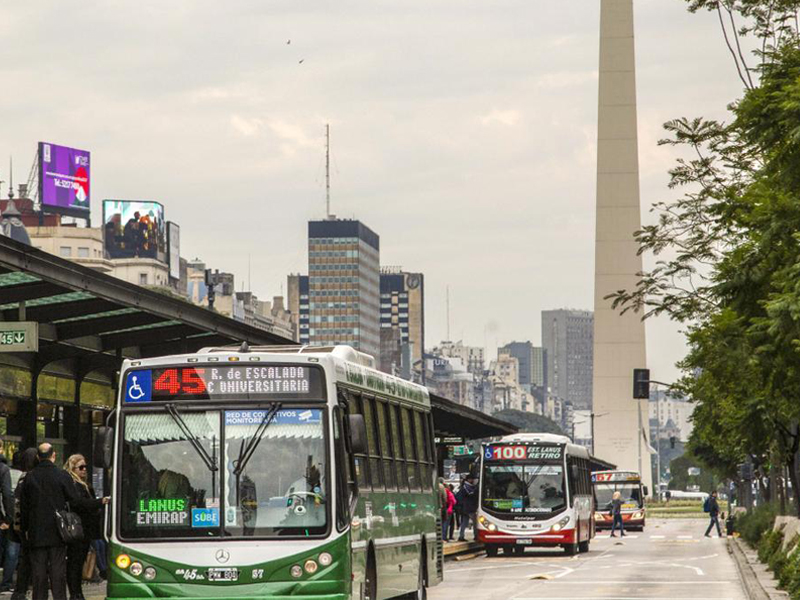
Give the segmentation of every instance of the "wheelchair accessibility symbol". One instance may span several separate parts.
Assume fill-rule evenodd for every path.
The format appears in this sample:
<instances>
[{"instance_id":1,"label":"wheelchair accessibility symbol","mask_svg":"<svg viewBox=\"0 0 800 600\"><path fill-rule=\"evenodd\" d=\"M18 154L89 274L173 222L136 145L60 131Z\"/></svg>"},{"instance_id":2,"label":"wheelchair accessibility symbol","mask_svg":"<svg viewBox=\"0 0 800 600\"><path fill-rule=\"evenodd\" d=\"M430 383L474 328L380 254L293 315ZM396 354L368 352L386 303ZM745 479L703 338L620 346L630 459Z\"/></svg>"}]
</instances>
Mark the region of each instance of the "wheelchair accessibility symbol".
<instances>
[{"instance_id":1,"label":"wheelchair accessibility symbol","mask_svg":"<svg viewBox=\"0 0 800 600\"><path fill-rule=\"evenodd\" d=\"M126 402L149 402L151 399L151 386L152 380L151 371L147 370L135 371L128 374L126 384Z\"/></svg>"}]
</instances>

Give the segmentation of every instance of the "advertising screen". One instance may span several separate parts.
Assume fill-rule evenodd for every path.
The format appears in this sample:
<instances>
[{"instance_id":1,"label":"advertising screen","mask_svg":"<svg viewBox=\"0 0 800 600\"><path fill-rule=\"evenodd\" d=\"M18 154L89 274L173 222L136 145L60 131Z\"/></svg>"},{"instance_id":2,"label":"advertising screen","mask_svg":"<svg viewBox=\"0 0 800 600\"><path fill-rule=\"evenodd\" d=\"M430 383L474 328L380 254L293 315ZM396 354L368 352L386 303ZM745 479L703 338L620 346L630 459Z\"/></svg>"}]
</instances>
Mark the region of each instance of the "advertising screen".
<instances>
[{"instance_id":1,"label":"advertising screen","mask_svg":"<svg viewBox=\"0 0 800 600\"><path fill-rule=\"evenodd\" d=\"M175 279L180 279L180 228L175 222L167 222L167 229L168 250L167 254L170 278Z\"/></svg>"},{"instance_id":2,"label":"advertising screen","mask_svg":"<svg viewBox=\"0 0 800 600\"><path fill-rule=\"evenodd\" d=\"M43 142L39 142L38 160L39 194L43 211L56 212L76 216L88 217L90 208L90 152Z\"/></svg>"},{"instance_id":3,"label":"advertising screen","mask_svg":"<svg viewBox=\"0 0 800 600\"><path fill-rule=\"evenodd\" d=\"M166 251L166 236L163 205L157 202L147 201L103 200L104 241L106 250L110 258L152 258L165 261Z\"/></svg>"}]
</instances>

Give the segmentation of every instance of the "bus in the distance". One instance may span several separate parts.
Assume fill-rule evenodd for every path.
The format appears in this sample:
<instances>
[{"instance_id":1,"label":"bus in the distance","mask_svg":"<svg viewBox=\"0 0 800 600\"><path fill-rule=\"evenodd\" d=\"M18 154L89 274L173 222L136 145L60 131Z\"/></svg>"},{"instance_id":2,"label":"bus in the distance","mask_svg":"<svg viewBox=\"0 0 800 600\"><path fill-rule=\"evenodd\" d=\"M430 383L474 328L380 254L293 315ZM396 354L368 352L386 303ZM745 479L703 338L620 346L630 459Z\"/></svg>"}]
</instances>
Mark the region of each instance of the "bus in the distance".
<instances>
[{"instance_id":1,"label":"bus in the distance","mask_svg":"<svg viewBox=\"0 0 800 600\"><path fill-rule=\"evenodd\" d=\"M407 594L417 598L442 580L442 554L431 408L427 388L375 371L372 358L349 347L246 347L210 348L195 354L125 361L120 376L120 393L113 426L100 429L95 454L100 466L110 469L112 500L106 522L109 550L108 599L153 597L351 600L379 600Z\"/></svg>"},{"instance_id":2,"label":"bus in the distance","mask_svg":"<svg viewBox=\"0 0 800 600\"><path fill-rule=\"evenodd\" d=\"M483 542L488 556L495 556L501 548L504 554L521 554L528 546L561 547L569 554L588 551L594 533L590 454L586 448L574 444L565 436L549 434L514 434L483 445L479 483L480 495L477 529L479 541Z\"/></svg>"},{"instance_id":3,"label":"bus in the distance","mask_svg":"<svg viewBox=\"0 0 800 600\"><path fill-rule=\"evenodd\" d=\"M619 491L621 495L622 505L622 516L624 528L642 531L645 525L645 512L644 499L647 495L647 487L642 485L640 474L634 471L613 470L611 471L596 471L592 475L596 501L595 524L598 529L610 529L613 523L612 508L612 499L614 492Z\"/></svg>"}]
</instances>

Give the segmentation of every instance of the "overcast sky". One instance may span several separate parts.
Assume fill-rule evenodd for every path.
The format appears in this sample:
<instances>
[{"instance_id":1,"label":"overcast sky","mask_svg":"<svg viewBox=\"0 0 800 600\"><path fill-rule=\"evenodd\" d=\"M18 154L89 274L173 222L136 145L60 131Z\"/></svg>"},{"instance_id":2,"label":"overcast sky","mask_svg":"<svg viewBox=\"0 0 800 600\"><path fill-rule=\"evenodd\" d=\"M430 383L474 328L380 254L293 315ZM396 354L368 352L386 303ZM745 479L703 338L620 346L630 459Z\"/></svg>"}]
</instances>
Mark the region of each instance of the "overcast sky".
<instances>
[{"instance_id":1,"label":"overcast sky","mask_svg":"<svg viewBox=\"0 0 800 600\"><path fill-rule=\"evenodd\" d=\"M91 150L93 219L99 224L102 198L149 199L164 203L166 218L181 225L183 255L235 273L239 290L252 263L252 290L263 298L282 293L287 272L307 272L306 221L324 216L324 124L332 124L332 210L340 217L358 217L381 236L381 263L426 273L426 336L429 347L446 336L445 289L451 287L451 338L490 348L514 339L540 342L540 310L564 307L592 309L599 9L598 0L389 1L199 0L84 1L78 4L50 1L3 3L0 9L0 87L0 156L14 154L15 182L26 178L40 140ZM713 14L689 15L682 0L635 0L642 204L646 220L650 203L670 197L666 185L673 150L656 147L663 121L680 116L724 116L724 106L741 91ZM685 347L674 323L648 323L648 356L654 379L670 380ZM0 179L7 181L7 160L0 160Z\"/></svg>"}]
</instances>

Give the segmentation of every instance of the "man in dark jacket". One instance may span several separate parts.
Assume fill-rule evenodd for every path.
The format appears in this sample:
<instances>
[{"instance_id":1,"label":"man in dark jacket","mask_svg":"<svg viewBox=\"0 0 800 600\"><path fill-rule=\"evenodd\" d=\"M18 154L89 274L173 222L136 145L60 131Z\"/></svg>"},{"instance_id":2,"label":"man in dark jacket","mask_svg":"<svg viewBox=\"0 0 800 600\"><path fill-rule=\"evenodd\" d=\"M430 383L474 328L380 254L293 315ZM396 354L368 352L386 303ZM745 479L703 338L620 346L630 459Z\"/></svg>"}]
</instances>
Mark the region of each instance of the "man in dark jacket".
<instances>
[{"instance_id":1,"label":"man in dark jacket","mask_svg":"<svg viewBox=\"0 0 800 600\"><path fill-rule=\"evenodd\" d=\"M460 496L458 506L460 506L462 514L462 519L460 529L459 541L465 541L465 536L466 530L470 522L476 534L477 533L478 490L475 479L472 475L468 475L459 491Z\"/></svg>"},{"instance_id":2,"label":"man in dark jacket","mask_svg":"<svg viewBox=\"0 0 800 600\"><path fill-rule=\"evenodd\" d=\"M26 538L30 553L31 575L34 599L43 599L48 597L48 587L52 592L53 600L66 600L66 546L60 535L55 514L57 510L64 510L69 502L70 507L100 508L103 504L107 503L107 499L98 500L81 498L77 495L72 479L67 473L55 466L56 454L55 449L49 443L43 443L38 448L38 464L26 477L21 496L21 529Z\"/></svg>"},{"instance_id":3,"label":"man in dark jacket","mask_svg":"<svg viewBox=\"0 0 800 600\"><path fill-rule=\"evenodd\" d=\"M710 522L705 534L706 537L710 537L710 533L715 524L719 537L722 537L721 529L719 521L719 517L720 509L717 498L717 492L713 491L707 501L707 506L710 517Z\"/></svg>"}]
</instances>

